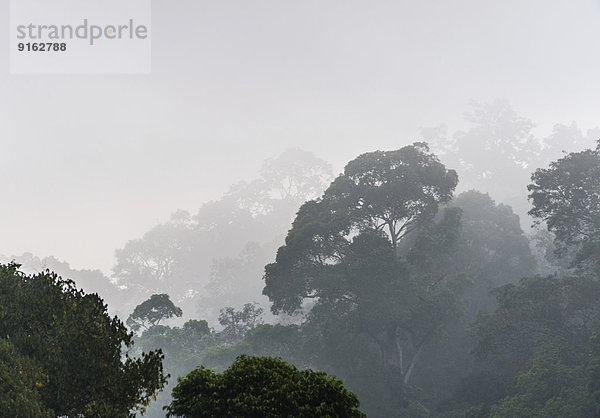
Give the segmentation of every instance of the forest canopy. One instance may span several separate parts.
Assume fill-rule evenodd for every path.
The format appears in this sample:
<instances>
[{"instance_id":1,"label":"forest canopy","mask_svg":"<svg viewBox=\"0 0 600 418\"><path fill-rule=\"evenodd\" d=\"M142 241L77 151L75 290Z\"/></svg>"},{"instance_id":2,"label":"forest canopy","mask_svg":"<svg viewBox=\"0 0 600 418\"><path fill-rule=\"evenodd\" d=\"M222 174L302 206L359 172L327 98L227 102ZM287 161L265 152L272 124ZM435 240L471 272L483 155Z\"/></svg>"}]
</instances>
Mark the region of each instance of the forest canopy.
<instances>
[{"instance_id":1,"label":"forest canopy","mask_svg":"<svg viewBox=\"0 0 600 418\"><path fill-rule=\"evenodd\" d=\"M23 410L37 416L72 415L127 416L145 411L148 417L220 415L227 416L325 415L390 417L465 416L597 416L599 412L600 251L600 147L569 153L534 171L527 189L536 230L526 235L517 212L475 188L458 193L459 175L421 141L396 150L369 152L355 157L333 181L327 177L328 164L298 150L265 163L259 180L236 184L222 200L205 205L195 217L182 211L119 251L116 271L123 281L111 282L99 273L68 269L75 277L94 278L105 286L120 286L122 301L135 293L138 305L130 307L127 324L107 314L107 306L97 294L80 291L72 281L49 271L26 276L15 263L0 266L0 372L2 376L0 401L7 411ZM200 268L211 272L202 294L192 292ZM222 256L231 239L235 242L229 256Z\"/></svg>"},{"instance_id":2,"label":"forest canopy","mask_svg":"<svg viewBox=\"0 0 600 418\"><path fill-rule=\"evenodd\" d=\"M16 264L0 265L0 334L4 365L12 365L3 369L3 406L20 414L35 416L109 416L119 417L134 416L137 411L143 412L155 395L167 383L162 367L163 356L160 350L151 351L138 358L131 358L124 350L133 346L133 336L119 319L108 315L102 299L96 294L86 294L76 288L73 282L48 271L29 276L20 272ZM18 377L12 374L13 365L23 365ZM10 392L21 395L7 399L6 395ZM25 375L21 378L23 368Z\"/></svg>"}]
</instances>

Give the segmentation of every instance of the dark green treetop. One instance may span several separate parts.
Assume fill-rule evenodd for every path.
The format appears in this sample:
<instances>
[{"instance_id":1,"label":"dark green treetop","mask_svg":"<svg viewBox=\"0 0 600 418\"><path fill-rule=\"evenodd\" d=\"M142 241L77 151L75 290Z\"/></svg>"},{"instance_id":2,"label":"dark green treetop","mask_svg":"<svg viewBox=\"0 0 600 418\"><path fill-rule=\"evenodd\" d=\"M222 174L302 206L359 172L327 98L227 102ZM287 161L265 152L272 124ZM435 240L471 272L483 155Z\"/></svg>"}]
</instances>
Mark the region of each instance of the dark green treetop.
<instances>
[{"instance_id":1,"label":"dark green treetop","mask_svg":"<svg viewBox=\"0 0 600 418\"><path fill-rule=\"evenodd\" d=\"M131 358L122 350L131 348L133 336L119 319L108 315L106 306L98 295L84 293L76 288L72 281L64 279L49 271L29 276L18 271L18 264L0 265L0 335L8 341L24 356L31 358L49 379L37 388L45 406L59 416L109 416L120 417L133 416L138 411L142 411L166 382L162 367L163 356L160 350L142 354L141 358Z\"/></svg>"},{"instance_id":2,"label":"dark green treetop","mask_svg":"<svg viewBox=\"0 0 600 418\"><path fill-rule=\"evenodd\" d=\"M385 231L394 251L403 237L418 226L432 221L438 211L439 205L450 200L458 180L455 172L447 169L429 150L425 143L417 143L394 151L378 151L364 154L349 162L342 175L335 179L320 199L308 201L299 210L286 239L285 245L279 248L275 262L265 268L265 293L273 302L272 310L276 313L281 311L291 313L300 308L304 298L315 296L316 270L339 261L344 258L352 241L352 236L361 231Z\"/></svg>"},{"instance_id":3,"label":"dark green treetop","mask_svg":"<svg viewBox=\"0 0 600 418\"><path fill-rule=\"evenodd\" d=\"M127 324L132 330L137 331L141 328L146 330L159 324L162 320L170 318L174 316L178 317L182 317L182 310L173 303L167 294L155 294L148 299L137 306L127 320Z\"/></svg>"},{"instance_id":4,"label":"dark green treetop","mask_svg":"<svg viewBox=\"0 0 600 418\"><path fill-rule=\"evenodd\" d=\"M173 402L166 408L168 417L174 416L191 417L246 417L250 418L281 417L361 417L366 416L358 410L359 400L354 394L345 389L341 381L324 373L310 370L300 370L280 359L269 357L251 357L242 355L226 370L221 374L215 373L208 369L201 367L189 373L185 378L181 379L173 391Z\"/></svg>"},{"instance_id":5,"label":"dark green treetop","mask_svg":"<svg viewBox=\"0 0 600 418\"><path fill-rule=\"evenodd\" d=\"M589 149L581 152L571 153L560 159L551 163L548 169L538 169L532 176L532 183L528 187L533 207L528 213L533 216L540 222L545 222L549 231L554 232L559 253L565 254L568 248L576 249L574 264L580 267L589 266L600 272L600 140L596 149Z\"/></svg>"}]
</instances>

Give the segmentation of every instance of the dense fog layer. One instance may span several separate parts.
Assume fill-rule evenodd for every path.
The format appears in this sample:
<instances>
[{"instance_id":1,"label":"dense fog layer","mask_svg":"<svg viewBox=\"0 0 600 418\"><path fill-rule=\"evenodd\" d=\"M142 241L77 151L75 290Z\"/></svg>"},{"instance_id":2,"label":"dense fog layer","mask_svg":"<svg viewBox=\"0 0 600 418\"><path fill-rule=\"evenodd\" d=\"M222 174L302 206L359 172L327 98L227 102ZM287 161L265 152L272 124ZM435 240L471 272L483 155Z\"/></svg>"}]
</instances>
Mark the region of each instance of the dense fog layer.
<instances>
[{"instance_id":1,"label":"dense fog layer","mask_svg":"<svg viewBox=\"0 0 600 418\"><path fill-rule=\"evenodd\" d=\"M463 114L472 102L489 103L500 97L509 100L518 115L533 120L536 137L550 136L556 123L569 126L575 120L583 132L596 127L600 58L595 52L595 40L600 38L598 3L591 0L573 4L540 1L485 2L469 0L440 4L436 1L408 2L306 1L296 4L267 1L202 2L183 0L176 7L164 1L153 1L152 74L144 76L8 75L6 67L0 74L0 136L4 151L0 155L2 186L12 204L0 207L1 254L32 253L67 260L78 269L100 269L107 275L114 264L114 250L163 221L178 208L194 212L205 202L218 199L235 181L254 177L264 159L273 158L290 148L300 147L330 162L336 174L355 156L374 149L395 149L423 138L420 129L446 124L448 133L469 128ZM7 34L9 2L0 3L0 30ZM8 43L0 43L0 54L7 56Z\"/></svg>"}]
</instances>

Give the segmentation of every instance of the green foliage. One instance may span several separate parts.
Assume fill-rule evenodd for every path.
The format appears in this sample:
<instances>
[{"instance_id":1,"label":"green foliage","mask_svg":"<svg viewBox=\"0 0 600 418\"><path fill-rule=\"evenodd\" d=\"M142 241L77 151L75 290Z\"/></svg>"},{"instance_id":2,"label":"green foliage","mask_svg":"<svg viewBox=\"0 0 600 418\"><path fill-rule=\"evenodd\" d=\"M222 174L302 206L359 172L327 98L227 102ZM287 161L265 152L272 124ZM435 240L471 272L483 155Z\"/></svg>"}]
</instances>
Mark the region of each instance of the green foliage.
<instances>
[{"instance_id":1,"label":"green foliage","mask_svg":"<svg viewBox=\"0 0 600 418\"><path fill-rule=\"evenodd\" d=\"M165 372L171 376L169 382L158 396L155 403L151 404L145 414L151 418L157 418L164 417L162 407L171 401L170 395L178 377L184 376L196 367L202 361L205 351L216 344L216 338L205 320L189 320L180 327L172 327L161 325L157 325L145 331L139 336L135 337L135 347L133 351L140 354L145 351L156 350L160 349L164 354L163 364Z\"/></svg>"},{"instance_id":2,"label":"green foliage","mask_svg":"<svg viewBox=\"0 0 600 418\"><path fill-rule=\"evenodd\" d=\"M507 284L492 291L498 305L494 312L480 313L471 327L477 340L474 350L476 357L496 371L496 377L491 380L492 384L508 379L513 385L492 405L493 399L479 400L477 396L466 396L459 390L448 404L454 412L461 411L465 414L505 417L521 416L542 417L550 416L573 417L598 416L598 370L597 329L600 316L600 284L598 277L600 262L598 247L600 239L600 142L596 149L570 154L550 164L549 169L538 169L532 176L533 183L528 186L533 207L529 213L537 218L538 223L545 222L549 232L553 233L557 259L552 262L559 267L570 257L578 268L571 276L525 277L517 284ZM537 235L539 239L548 241L548 236ZM549 242L543 242L543 248L550 248ZM510 248L510 240L505 248Z\"/></svg>"},{"instance_id":3,"label":"green foliage","mask_svg":"<svg viewBox=\"0 0 600 418\"><path fill-rule=\"evenodd\" d=\"M426 143L417 143L394 151L378 151L363 154L348 163L344 170L344 174L338 177L325 192L322 200L330 202L333 210L347 211L351 227L372 227L376 229L387 229L391 240L394 245L404 236L416 227L420 222L430 220L436 215L439 204L449 201L458 181L456 173L452 170L447 170L430 151Z\"/></svg>"},{"instance_id":4,"label":"green foliage","mask_svg":"<svg viewBox=\"0 0 600 418\"><path fill-rule=\"evenodd\" d=\"M307 202L300 209L286 240L286 245L278 250L276 262L265 267L265 293L273 302L272 310L276 313L281 312L293 313L299 309L306 298L328 298L327 291L333 286L338 292L347 293L343 286L335 285L335 275L324 274L322 270L332 270L329 266L342 260L349 253L348 248L352 243L350 237L352 231L387 231L391 246L395 250L399 240L418 225L432 219L437 212L439 204L449 200L457 181L455 172L446 169L428 150L425 144L418 143L392 152L376 152L363 154L348 164L343 175L339 176L326 191L320 200Z\"/></svg>"},{"instance_id":5,"label":"green foliage","mask_svg":"<svg viewBox=\"0 0 600 418\"><path fill-rule=\"evenodd\" d=\"M88 295L76 289L72 281L63 279L50 271L31 276L20 273L16 264L0 265L0 331L22 355L29 357L41 367L48 380L39 390L44 405L58 415L71 415L128 416L131 410L143 410L155 395L164 385L166 380L162 372L162 355L160 351L143 354L141 358L123 357L122 348L131 348L132 336L117 317L109 318L103 300L94 294Z\"/></svg>"},{"instance_id":6,"label":"green foliage","mask_svg":"<svg viewBox=\"0 0 600 418\"><path fill-rule=\"evenodd\" d=\"M84 269L80 270L72 268L68 263L51 256L41 258L30 253L24 253L19 256L12 256L4 261L0 255L0 263L9 263L11 260L20 266L19 270L26 273L39 272L48 269L63 277L67 277L75 282L77 288L83 290L86 294L96 293L102 296L105 301L108 305L109 313L123 317L120 310L126 308L125 304L126 302L127 292L114 283L105 275L99 270L94 270Z\"/></svg>"},{"instance_id":7,"label":"green foliage","mask_svg":"<svg viewBox=\"0 0 600 418\"><path fill-rule=\"evenodd\" d=\"M279 357L286 361L297 365L305 363L301 360L302 355L303 337L300 333L300 327L293 325L286 326L278 324L277 325L261 324L250 330L245 334L243 340L232 345L226 344L216 345L207 349L202 355L201 364L214 370L223 371L234 362L237 357L243 354L255 356L266 356Z\"/></svg>"},{"instance_id":8,"label":"green foliage","mask_svg":"<svg viewBox=\"0 0 600 418\"><path fill-rule=\"evenodd\" d=\"M331 311L347 321L344 328L369 334L380 347L384 364L400 367L407 381L423 346L435 335L441 325L455 315L460 280L456 274L447 274L439 269L447 260L458 235L460 210L446 210L437 222L433 221L440 204L448 201L457 182L456 173L445 168L422 142L395 151L366 153L348 163L343 174L334 181L319 200L307 202L301 207L283 246L278 250L276 262L265 267L265 293L273 302L272 311L277 312L295 313L308 298L318 301L311 314L311 321L329 320ZM402 248L402 257L397 257L398 243L413 230L415 238ZM405 365L402 356L409 358Z\"/></svg>"},{"instance_id":9,"label":"green foliage","mask_svg":"<svg viewBox=\"0 0 600 418\"><path fill-rule=\"evenodd\" d=\"M493 290L498 306L494 312L480 314L471 326L478 340L473 353L488 363L514 383L505 396L490 408L488 402L483 403L490 416L505 417L521 416L542 417L550 416L575 417L598 415L598 369L597 330L600 317L600 284L598 277L600 262L598 247L600 239L600 142L596 149L570 154L550 164L549 169L538 169L532 176L533 183L528 187L533 206L529 213L537 218L538 223L545 222L549 231L555 234L556 255L564 259L573 255L573 265L579 267L573 276L525 277L517 284L508 284ZM481 404L474 398L462 403L465 408L478 408ZM458 393L452 402L461 400Z\"/></svg>"},{"instance_id":10,"label":"green foliage","mask_svg":"<svg viewBox=\"0 0 600 418\"><path fill-rule=\"evenodd\" d=\"M492 406L508 395L511 389L510 380L505 377L489 371L473 373L460 381L453 396L439 405L439 415L446 417L480 417L489 416Z\"/></svg>"},{"instance_id":11,"label":"green foliage","mask_svg":"<svg viewBox=\"0 0 600 418\"><path fill-rule=\"evenodd\" d=\"M532 176L533 183L528 186L533 207L529 213L541 222L545 222L549 231L554 232L559 253L565 254L569 247L577 249L577 253L574 261L576 265L593 269L596 273L600 273L600 140L595 150L590 149L576 153L571 153L564 157L551 163L549 169L538 169Z\"/></svg>"},{"instance_id":12,"label":"green foliage","mask_svg":"<svg viewBox=\"0 0 600 418\"><path fill-rule=\"evenodd\" d=\"M267 417L293 416L298 417L358 417L365 416L358 410L359 402L356 396L344 388L342 382L321 372L306 370L301 371L279 359L268 357L256 357L240 356L230 367L220 375L202 367L193 371L180 381L173 391L173 401L167 408L167 416L200 417L226 416Z\"/></svg>"},{"instance_id":13,"label":"green foliage","mask_svg":"<svg viewBox=\"0 0 600 418\"><path fill-rule=\"evenodd\" d=\"M21 354L6 340L0 338L0 408L2 416L18 417L37 417L50 418L55 416L53 412L44 405L39 389L48 384L48 378L40 367L31 359Z\"/></svg>"},{"instance_id":14,"label":"green foliage","mask_svg":"<svg viewBox=\"0 0 600 418\"><path fill-rule=\"evenodd\" d=\"M531 277L522 279L518 285L511 284L500 287L494 290L499 305L495 312L479 315L472 328L478 340L473 353L481 358L490 355L500 355L509 356L510 360L506 364L511 370L523 368L534 352L539 337L567 339L573 347L583 350L588 344L592 320L599 312L597 301L600 296L600 287L596 281L588 278L574 277L559 279L552 277Z\"/></svg>"},{"instance_id":15,"label":"green foliage","mask_svg":"<svg viewBox=\"0 0 600 418\"><path fill-rule=\"evenodd\" d=\"M220 340L226 344L230 344L242 340L244 336L248 331L253 329L262 322L260 318L264 310L255 303L246 303L240 311L236 311L233 307L225 307L220 310L219 320L219 324L225 328L218 334Z\"/></svg>"},{"instance_id":16,"label":"green foliage","mask_svg":"<svg viewBox=\"0 0 600 418\"><path fill-rule=\"evenodd\" d=\"M460 236L461 211L456 208L439 208L449 201L457 181L456 173L445 168L422 142L395 151L366 153L348 163L343 173L333 182L320 199L307 202L300 208L285 243L277 252L276 262L265 267L265 294L272 300L272 312L292 314L310 305L310 312L300 331L301 343L299 359L310 359L309 363L342 376L365 401L369 411L377 410L380 415L426 413L418 397L408 385L425 347L442 334L444 327L459 317L463 309L461 297L467 283L463 273L450 267Z\"/></svg>"},{"instance_id":17,"label":"green foliage","mask_svg":"<svg viewBox=\"0 0 600 418\"><path fill-rule=\"evenodd\" d=\"M154 294L147 300L137 306L127 320L127 324L132 330L137 331L141 328L147 330L159 324L162 320L170 318L174 316L179 317L183 316L181 308L175 306L167 294Z\"/></svg>"},{"instance_id":18,"label":"green foliage","mask_svg":"<svg viewBox=\"0 0 600 418\"><path fill-rule=\"evenodd\" d=\"M492 416L506 417L521 416L544 417L548 416L575 417L597 415L596 382L598 358L595 339L597 323L600 313L600 281L584 276L561 279L554 277L543 278L539 277L525 278L517 285L506 285L494 291L498 301L498 308L495 312L479 316L472 327L478 338L474 353L480 357L490 357L495 360L498 368L504 375L514 379L515 384L510 394L492 408Z\"/></svg>"},{"instance_id":19,"label":"green foliage","mask_svg":"<svg viewBox=\"0 0 600 418\"><path fill-rule=\"evenodd\" d=\"M508 205L496 204L489 195L472 190L462 193L453 200L451 205L460 208L462 213L461 222L461 235L460 246L452 263L470 277L473 282L472 293L469 297L475 305L475 312L479 310L488 311L493 310L493 304L487 294L493 288L509 283L518 281L519 278L533 274L535 269L535 261L531 253L528 240L521 228L519 218Z\"/></svg>"},{"instance_id":20,"label":"green foliage","mask_svg":"<svg viewBox=\"0 0 600 418\"><path fill-rule=\"evenodd\" d=\"M550 416L575 418L580 417L595 416L597 411L594 401L588 389L588 381L586 373L586 360L579 357L566 342L556 342L540 340L537 345L536 352L530 363L529 368L520 373L516 380L515 394L507 397L497 406L492 409L492 417L507 417L524 416L541 418Z\"/></svg>"},{"instance_id":21,"label":"green foliage","mask_svg":"<svg viewBox=\"0 0 600 418\"><path fill-rule=\"evenodd\" d=\"M183 326L179 334L179 338L175 338L181 345L183 347L192 353L197 354L203 351L205 347L212 343L212 331L209 327L207 321L203 320L188 320Z\"/></svg>"},{"instance_id":22,"label":"green foliage","mask_svg":"<svg viewBox=\"0 0 600 418\"><path fill-rule=\"evenodd\" d=\"M206 321L202 320L189 320L181 327L171 327L160 325L154 326L135 339L139 350L151 350L159 348L165 353L169 364L175 357L180 361L188 359L191 361L196 361L198 356L207 348L215 344L215 338Z\"/></svg>"},{"instance_id":23,"label":"green foliage","mask_svg":"<svg viewBox=\"0 0 600 418\"><path fill-rule=\"evenodd\" d=\"M255 354L262 353L277 357L281 357L285 359L290 358L294 355L300 343L298 333L299 327L295 325L286 326L279 324L273 325L265 324L258 326L246 334L244 340L247 345L250 346Z\"/></svg>"},{"instance_id":24,"label":"green foliage","mask_svg":"<svg viewBox=\"0 0 600 418\"><path fill-rule=\"evenodd\" d=\"M515 282L521 277L533 274L535 265L528 241L519 224L519 219L507 205L497 204L486 194L472 190L461 194L451 201L450 206L461 211L459 234L453 252L444 256L444 252L431 245L434 250L425 257L422 262L432 267L438 263L439 274L463 274L470 283L462 295L464 315L447 326L442 334L425 349L421 357L420 366L415 372L412 382L431 396L430 402L438 402L452 395L464 377L470 372L480 372L471 354L475 341L467 331L468 325L476 316L478 312L489 312L494 310L496 306L495 298L489 295L490 290L497 286Z\"/></svg>"}]
</instances>

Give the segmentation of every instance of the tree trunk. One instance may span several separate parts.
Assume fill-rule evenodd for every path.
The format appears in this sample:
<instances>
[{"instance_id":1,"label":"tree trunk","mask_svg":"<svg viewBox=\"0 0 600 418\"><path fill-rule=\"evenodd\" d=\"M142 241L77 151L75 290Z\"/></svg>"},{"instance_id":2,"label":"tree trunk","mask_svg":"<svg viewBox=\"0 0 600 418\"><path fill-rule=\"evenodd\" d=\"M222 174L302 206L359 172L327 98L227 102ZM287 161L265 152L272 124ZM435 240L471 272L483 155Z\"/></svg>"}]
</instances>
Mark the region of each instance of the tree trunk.
<instances>
[{"instance_id":1,"label":"tree trunk","mask_svg":"<svg viewBox=\"0 0 600 418\"><path fill-rule=\"evenodd\" d=\"M394 225L392 221L388 221L388 225L390 236L392 243L395 256L396 254L397 256L397 248L398 240L396 235L396 231Z\"/></svg>"},{"instance_id":2,"label":"tree trunk","mask_svg":"<svg viewBox=\"0 0 600 418\"><path fill-rule=\"evenodd\" d=\"M402 375L404 383L408 384L412 374L421 354L423 348L433 334L434 328L430 329L428 333L424 335L417 345L412 344L409 353L410 361L405 371L404 364L404 345L397 326L390 326L382 333L373 337L380 349L382 358L382 363L384 367L393 367L398 369Z\"/></svg>"},{"instance_id":3,"label":"tree trunk","mask_svg":"<svg viewBox=\"0 0 600 418\"><path fill-rule=\"evenodd\" d=\"M403 373L403 350L402 343L397 333L397 326L391 326L378 338L376 340L380 348L382 356L382 362L385 367L391 366L399 368Z\"/></svg>"},{"instance_id":4,"label":"tree trunk","mask_svg":"<svg viewBox=\"0 0 600 418\"><path fill-rule=\"evenodd\" d=\"M419 358L423 348L428 341L434 333L436 327L432 327L421 339L417 344L412 343L414 348L412 357L409 365L404 375L404 383L408 384L412 373L417 362Z\"/></svg>"},{"instance_id":5,"label":"tree trunk","mask_svg":"<svg viewBox=\"0 0 600 418\"><path fill-rule=\"evenodd\" d=\"M404 384L408 384L409 381L414 368L417 362L423 347L423 345L420 345L412 357L409 366L404 375Z\"/></svg>"}]
</instances>

